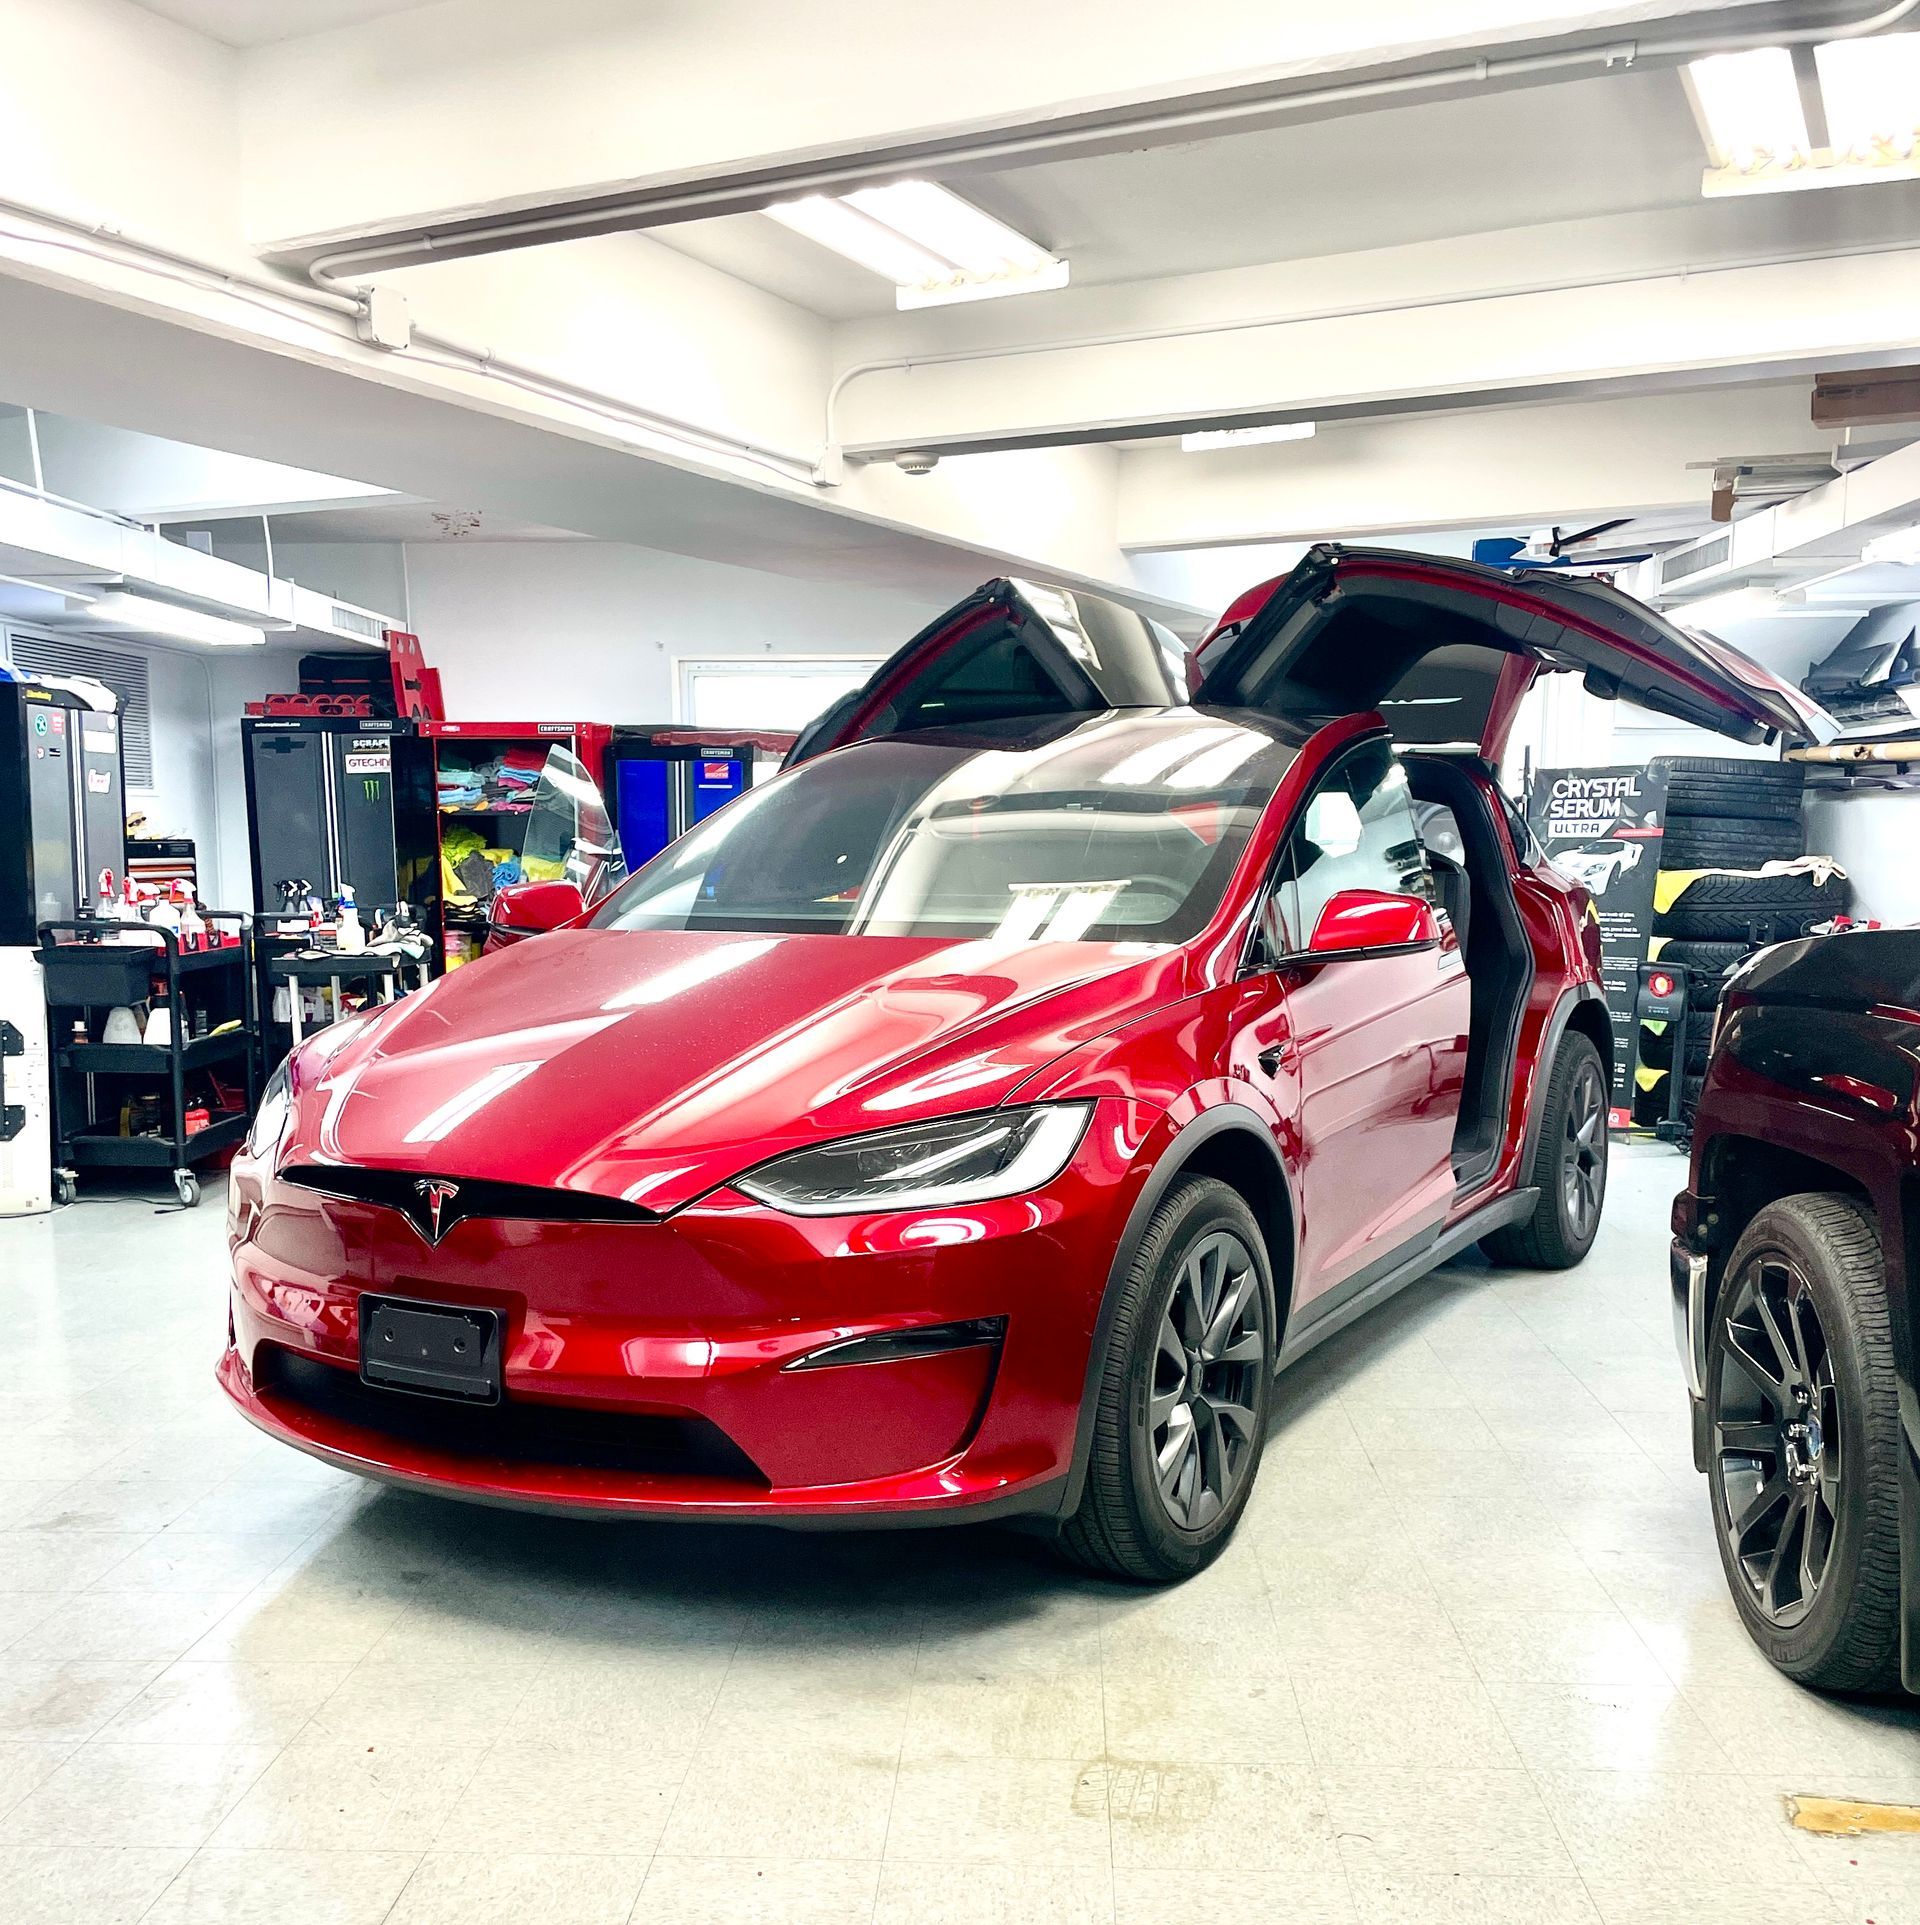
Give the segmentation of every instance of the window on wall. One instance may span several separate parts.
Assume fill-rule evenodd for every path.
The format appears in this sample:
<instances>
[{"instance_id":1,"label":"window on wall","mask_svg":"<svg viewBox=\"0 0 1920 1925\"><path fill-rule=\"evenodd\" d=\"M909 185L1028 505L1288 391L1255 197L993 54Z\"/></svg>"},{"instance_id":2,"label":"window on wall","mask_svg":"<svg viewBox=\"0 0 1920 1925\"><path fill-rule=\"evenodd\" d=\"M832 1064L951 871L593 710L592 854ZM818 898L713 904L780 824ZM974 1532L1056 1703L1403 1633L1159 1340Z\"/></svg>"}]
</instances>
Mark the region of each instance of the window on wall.
<instances>
[{"instance_id":1,"label":"window on wall","mask_svg":"<svg viewBox=\"0 0 1920 1925\"><path fill-rule=\"evenodd\" d=\"M822 657L723 661L681 661L678 665L678 720L686 725L716 729L758 729L798 731L840 697L863 684L878 664L873 658Z\"/></svg>"},{"instance_id":2,"label":"window on wall","mask_svg":"<svg viewBox=\"0 0 1920 1925\"><path fill-rule=\"evenodd\" d=\"M148 664L144 658L84 642L14 631L0 637L11 666L32 674L91 678L106 685L118 699L125 785L130 789L151 790L154 782Z\"/></svg>"}]
</instances>

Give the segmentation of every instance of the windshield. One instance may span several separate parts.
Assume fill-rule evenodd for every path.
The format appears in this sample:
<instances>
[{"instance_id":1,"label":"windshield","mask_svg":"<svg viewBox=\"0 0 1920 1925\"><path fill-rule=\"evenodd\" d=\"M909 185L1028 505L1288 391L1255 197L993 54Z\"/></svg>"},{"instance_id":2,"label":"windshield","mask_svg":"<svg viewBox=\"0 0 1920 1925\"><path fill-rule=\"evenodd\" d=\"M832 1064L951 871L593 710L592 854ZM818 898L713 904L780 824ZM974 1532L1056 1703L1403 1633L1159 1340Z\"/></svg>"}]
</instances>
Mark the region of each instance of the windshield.
<instances>
[{"instance_id":1,"label":"windshield","mask_svg":"<svg viewBox=\"0 0 1920 1925\"><path fill-rule=\"evenodd\" d=\"M1177 710L1098 721L943 731L863 742L756 787L646 865L593 917L593 927L950 937L954 939L1182 941L1203 928L1294 751L1265 731L1222 717Z\"/></svg>"}]
</instances>

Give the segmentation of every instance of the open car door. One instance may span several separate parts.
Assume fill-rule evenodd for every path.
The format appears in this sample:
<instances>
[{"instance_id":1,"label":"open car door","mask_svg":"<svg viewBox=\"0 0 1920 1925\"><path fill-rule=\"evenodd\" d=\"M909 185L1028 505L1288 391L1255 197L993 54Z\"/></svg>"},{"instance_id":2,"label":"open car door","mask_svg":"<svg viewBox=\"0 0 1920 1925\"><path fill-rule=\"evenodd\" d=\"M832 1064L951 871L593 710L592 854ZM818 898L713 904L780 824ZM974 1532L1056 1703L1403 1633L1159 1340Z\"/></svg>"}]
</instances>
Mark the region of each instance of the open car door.
<instances>
[{"instance_id":1,"label":"open car door","mask_svg":"<svg viewBox=\"0 0 1920 1925\"><path fill-rule=\"evenodd\" d=\"M1378 708L1406 746L1470 746L1497 760L1522 696L1538 673L1576 671L1596 696L1618 698L1743 741L1800 744L1832 740L1839 727L1815 701L1710 635L1690 633L1606 583L1539 570L1511 571L1397 551L1321 545L1310 551L1290 574L1240 598L1197 651L1194 701L1315 718Z\"/></svg>"},{"instance_id":2,"label":"open car door","mask_svg":"<svg viewBox=\"0 0 1920 1925\"><path fill-rule=\"evenodd\" d=\"M1188 700L1184 645L1168 630L1141 614L1099 596L1004 578L988 583L941 616L881 665L863 686L837 702L800 733L784 767L868 737L982 721L1176 705Z\"/></svg>"}]
</instances>

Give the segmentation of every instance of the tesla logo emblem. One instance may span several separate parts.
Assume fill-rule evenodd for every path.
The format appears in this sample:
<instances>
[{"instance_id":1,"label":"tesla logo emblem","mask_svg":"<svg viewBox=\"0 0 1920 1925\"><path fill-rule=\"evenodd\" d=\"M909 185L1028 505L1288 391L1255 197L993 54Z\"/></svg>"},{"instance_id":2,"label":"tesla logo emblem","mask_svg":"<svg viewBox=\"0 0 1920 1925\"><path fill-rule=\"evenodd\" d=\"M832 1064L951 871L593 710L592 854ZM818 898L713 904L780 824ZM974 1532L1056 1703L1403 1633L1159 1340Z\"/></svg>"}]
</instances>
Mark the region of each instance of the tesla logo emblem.
<instances>
[{"instance_id":1,"label":"tesla logo emblem","mask_svg":"<svg viewBox=\"0 0 1920 1925\"><path fill-rule=\"evenodd\" d=\"M414 1184L414 1192L425 1199L428 1213L426 1232L429 1243L437 1246L442 1234L442 1216L444 1206L458 1194L459 1185L453 1182L437 1179L419 1179Z\"/></svg>"}]
</instances>

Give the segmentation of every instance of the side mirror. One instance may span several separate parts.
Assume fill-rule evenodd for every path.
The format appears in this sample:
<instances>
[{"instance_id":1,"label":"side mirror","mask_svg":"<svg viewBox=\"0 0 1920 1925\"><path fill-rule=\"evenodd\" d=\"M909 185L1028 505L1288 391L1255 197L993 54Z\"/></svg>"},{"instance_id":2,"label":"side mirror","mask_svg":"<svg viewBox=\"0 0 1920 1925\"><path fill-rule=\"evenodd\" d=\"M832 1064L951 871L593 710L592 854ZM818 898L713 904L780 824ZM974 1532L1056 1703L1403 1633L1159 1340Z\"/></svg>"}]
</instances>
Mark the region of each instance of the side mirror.
<instances>
[{"instance_id":1,"label":"side mirror","mask_svg":"<svg viewBox=\"0 0 1920 1925\"><path fill-rule=\"evenodd\" d=\"M491 905L489 936L511 941L557 929L584 915L586 907L582 892L576 883L560 879L508 885L497 890Z\"/></svg>"},{"instance_id":2,"label":"side mirror","mask_svg":"<svg viewBox=\"0 0 1920 1925\"><path fill-rule=\"evenodd\" d=\"M1364 889L1339 890L1324 905L1310 939L1306 954L1316 959L1369 950L1418 947L1440 941L1439 921L1431 904L1422 897Z\"/></svg>"}]
</instances>

